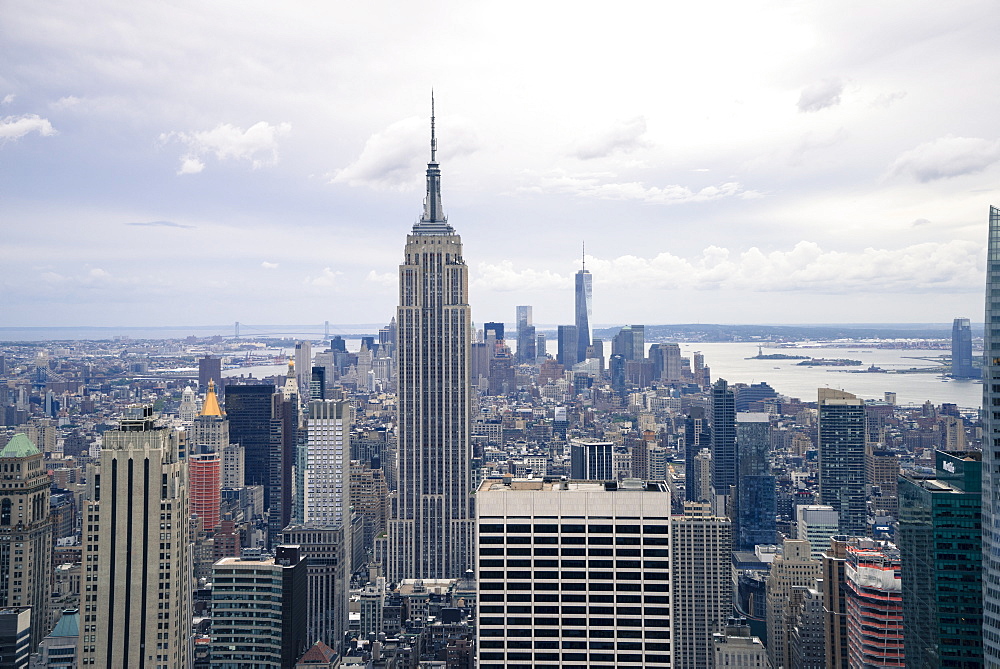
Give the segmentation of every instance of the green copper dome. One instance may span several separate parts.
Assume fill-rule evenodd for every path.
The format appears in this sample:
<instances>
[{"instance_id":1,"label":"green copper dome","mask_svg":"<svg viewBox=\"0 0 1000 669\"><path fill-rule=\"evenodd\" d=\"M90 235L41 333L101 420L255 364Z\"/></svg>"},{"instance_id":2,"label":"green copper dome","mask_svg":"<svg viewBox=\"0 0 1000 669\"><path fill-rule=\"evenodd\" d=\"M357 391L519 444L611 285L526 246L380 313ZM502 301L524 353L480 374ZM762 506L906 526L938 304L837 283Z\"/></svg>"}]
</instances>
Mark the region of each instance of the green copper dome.
<instances>
[{"instance_id":1,"label":"green copper dome","mask_svg":"<svg viewBox=\"0 0 1000 669\"><path fill-rule=\"evenodd\" d=\"M18 433L10 440L0 453L0 458L19 458L39 454L39 450L26 435L22 433Z\"/></svg>"}]
</instances>

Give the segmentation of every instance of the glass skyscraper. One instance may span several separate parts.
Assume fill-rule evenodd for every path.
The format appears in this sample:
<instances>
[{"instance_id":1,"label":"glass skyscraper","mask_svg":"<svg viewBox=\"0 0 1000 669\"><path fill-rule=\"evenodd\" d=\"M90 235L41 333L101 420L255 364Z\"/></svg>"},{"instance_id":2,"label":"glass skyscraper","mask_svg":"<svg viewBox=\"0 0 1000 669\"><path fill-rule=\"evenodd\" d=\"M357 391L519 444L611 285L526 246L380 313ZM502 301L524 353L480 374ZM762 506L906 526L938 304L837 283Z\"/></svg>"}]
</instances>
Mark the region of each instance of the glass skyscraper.
<instances>
[{"instance_id":1,"label":"glass skyscraper","mask_svg":"<svg viewBox=\"0 0 1000 669\"><path fill-rule=\"evenodd\" d=\"M819 457L818 461L820 500L822 504L832 506L839 513L841 533L857 536L866 535L865 454L865 432L866 420L864 403L853 394L831 388L820 388L819 393Z\"/></svg>"},{"instance_id":2,"label":"glass skyscraper","mask_svg":"<svg viewBox=\"0 0 1000 669\"><path fill-rule=\"evenodd\" d=\"M587 350L591 343L590 315L592 314L592 274L584 267L575 274L575 324L577 332L577 352L576 357L579 362L587 359Z\"/></svg>"},{"instance_id":3,"label":"glass skyscraper","mask_svg":"<svg viewBox=\"0 0 1000 669\"><path fill-rule=\"evenodd\" d=\"M987 666L1000 666L1000 497L1000 471L996 470L1000 462L1000 209L990 206L989 222L983 372L983 414L985 421L985 432L983 438L983 461L982 522L984 599L983 604L984 623L983 628L984 653Z\"/></svg>"},{"instance_id":4,"label":"glass skyscraper","mask_svg":"<svg viewBox=\"0 0 1000 669\"><path fill-rule=\"evenodd\" d=\"M951 356L951 377L956 378L971 378L975 376L972 359L972 336L970 320L966 318L956 318L953 322Z\"/></svg>"}]
</instances>

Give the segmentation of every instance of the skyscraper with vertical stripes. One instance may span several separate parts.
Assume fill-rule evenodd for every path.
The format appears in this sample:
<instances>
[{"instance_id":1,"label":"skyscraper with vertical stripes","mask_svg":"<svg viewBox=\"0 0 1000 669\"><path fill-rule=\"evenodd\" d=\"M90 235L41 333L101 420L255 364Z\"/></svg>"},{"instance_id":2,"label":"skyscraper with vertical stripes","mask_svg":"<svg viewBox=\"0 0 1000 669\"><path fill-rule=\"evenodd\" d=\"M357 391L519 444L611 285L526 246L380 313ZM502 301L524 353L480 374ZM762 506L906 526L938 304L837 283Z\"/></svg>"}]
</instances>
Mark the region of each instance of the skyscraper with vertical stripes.
<instances>
[{"instance_id":1,"label":"skyscraper with vertical stripes","mask_svg":"<svg viewBox=\"0 0 1000 669\"><path fill-rule=\"evenodd\" d=\"M404 260L400 267L397 349L398 389L398 486L392 505L389 526L388 576L391 581L407 578L459 578L471 567L474 526L470 463L470 348L472 328L468 296L468 270L462 255L462 241L443 213L432 100L431 133L431 158L426 171L426 195L423 214L407 237Z\"/></svg>"},{"instance_id":2,"label":"skyscraper with vertical stripes","mask_svg":"<svg viewBox=\"0 0 1000 669\"><path fill-rule=\"evenodd\" d=\"M1000 472L997 468L1000 464L1000 209L990 206L989 222L983 372L983 413L986 427L983 442L982 510L984 651L986 666L1000 666Z\"/></svg>"}]
</instances>

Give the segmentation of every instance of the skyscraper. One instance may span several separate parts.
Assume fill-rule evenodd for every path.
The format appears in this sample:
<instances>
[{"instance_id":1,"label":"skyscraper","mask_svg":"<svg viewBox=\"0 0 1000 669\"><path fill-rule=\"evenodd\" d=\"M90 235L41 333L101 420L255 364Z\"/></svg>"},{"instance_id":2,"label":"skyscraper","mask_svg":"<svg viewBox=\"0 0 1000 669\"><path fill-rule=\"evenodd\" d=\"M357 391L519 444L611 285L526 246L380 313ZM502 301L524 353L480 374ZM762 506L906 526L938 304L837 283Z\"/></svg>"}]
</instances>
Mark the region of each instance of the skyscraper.
<instances>
[{"instance_id":1,"label":"skyscraper","mask_svg":"<svg viewBox=\"0 0 1000 669\"><path fill-rule=\"evenodd\" d=\"M578 348L578 340L577 329L575 325L560 325L557 329L557 362L568 369L581 361L577 356Z\"/></svg>"},{"instance_id":2,"label":"skyscraper","mask_svg":"<svg viewBox=\"0 0 1000 669\"><path fill-rule=\"evenodd\" d=\"M771 434L769 413L740 412L735 415L736 438L738 454L735 531L735 547L740 550L753 550L755 545L776 543L776 517L777 511L775 477L771 475L768 457Z\"/></svg>"},{"instance_id":3,"label":"skyscraper","mask_svg":"<svg viewBox=\"0 0 1000 669\"><path fill-rule=\"evenodd\" d=\"M970 320L966 318L957 318L953 321L951 355L951 377L956 378L971 378L975 376L973 367L972 354L972 336Z\"/></svg>"},{"instance_id":4,"label":"skyscraper","mask_svg":"<svg viewBox=\"0 0 1000 669\"><path fill-rule=\"evenodd\" d=\"M221 388L222 381L221 364L221 358L207 354L205 357L199 359L199 390L206 389L210 381L214 381L217 388Z\"/></svg>"},{"instance_id":5,"label":"skyscraper","mask_svg":"<svg viewBox=\"0 0 1000 669\"><path fill-rule=\"evenodd\" d=\"M735 410L735 395L724 379L719 379L712 387L711 421L712 427L712 484L716 498L715 502L722 505L716 508L716 513L724 516L726 507L719 499L730 495L730 487L737 483L736 425Z\"/></svg>"},{"instance_id":6,"label":"skyscraper","mask_svg":"<svg viewBox=\"0 0 1000 669\"><path fill-rule=\"evenodd\" d=\"M84 538L83 555L87 588L83 597L82 664L104 667L127 667L152 666L180 669L190 666L191 572L188 530L187 465L179 456L177 431L156 422L150 408L137 409L120 423L119 429L105 431L98 470L90 484L90 501L84 502Z\"/></svg>"},{"instance_id":7,"label":"skyscraper","mask_svg":"<svg viewBox=\"0 0 1000 669\"><path fill-rule=\"evenodd\" d=\"M996 468L1000 461L1000 377L1000 332L991 326L995 319L1000 319L1000 209L991 205L989 221L984 348L983 369L983 413L985 420L983 440L982 538L983 544L984 623L983 627L984 655L988 665L1000 665L1000 498L1000 471Z\"/></svg>"},{"instance_id":8,"label":"skyscraper","mask_svg":"<svg viewBox=\"0 0 1000 669\"><path fill-rule=\"evenodd\" d=\"M431 130L431 154L426 173L426 195L423 214L406 239L404 261L400 266L399 306L397 312L398 340L398 482L389 525L389 579L396 582L403 578L459 578L472 566L474 535L473 503L471 498L470 391L469 367L472 332L468 293L468 270L463 258L461 238L447 220L442 210L440 177L432 105Z\"/></svg>"},{"instance_id":9,"label":"skyscraper","mask_svg":"<svg viewBox=\"0 0 1000 669\"><path fill-rule=\"evenodd\" d=\"M244 385L230 386L225 396L226 414L229 420L229 437L231 443L242 445L245 455L245 465L244 472L246 485L267 485L268 481L270 441L271 399L276 387L270 383L265 385ZM265 495L265 505L268 500Z\"/></svg>"},{"instance_id":10,"label":"skyscraper","mask_svg":"<svg viewBox=\"0 0 1000 669\"><path fill-rule=\"evenodd\" d=\"M524 364L534 364L536 357L536 333L532 317L532 307L528 305L516 306L517 322L517 362Z\"/></svg>"},{"instance_id":11,"label":"skyscraper","mask_svg":"<svg viewBox=\"0 0 1000 669\"><path fill-rule=\"evenodd\" d=\"M577 332L577 348L576 361L582 361L587 359L587 350L591 343L590 317L592 313L592 275L585 267L585 254L584 252L582 268L575 274L575 324Z\"/></svg>"},{"instance_id":12,"label":"skyscraper","mask_svg":"<svg viewBox=\"0 0 1000 669\"><path fill-rule=\"evenodd\" d=\"M865 404L853 394L829 388L820 388L819 393L819 438L818 459L820 503L832 506L840 514L840 533L859 536L865 534L866 514L865 479Z\"/></svg>"},{"instance_id":13,"label":"skyscraper","mask_svg":"<svg viewBox=\"0 0 1000 669\"><path fill-rule=\"evenodd\" d=\"M23 434L16 434L0 452L0 465L3 481L0 497L0 607L30 607L30 635L29 652L33 652L41 640L50 631L49 599L52 570L52 529L49 494L51 479L45 467L43 453Z\"/></svg>"}]
</instances>

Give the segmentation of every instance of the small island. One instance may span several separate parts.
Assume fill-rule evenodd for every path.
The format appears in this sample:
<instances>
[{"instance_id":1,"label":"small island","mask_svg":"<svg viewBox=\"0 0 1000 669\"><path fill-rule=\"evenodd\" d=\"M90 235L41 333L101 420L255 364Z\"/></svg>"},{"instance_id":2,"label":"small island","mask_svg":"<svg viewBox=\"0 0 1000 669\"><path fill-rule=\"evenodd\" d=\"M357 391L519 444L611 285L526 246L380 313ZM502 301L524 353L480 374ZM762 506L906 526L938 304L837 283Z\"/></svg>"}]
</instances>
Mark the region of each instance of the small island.
<instances>
[{"instance_id":1,"label":"small island","mask_svg":"<svg viewBox=\"0 0 1000 669\"><path fill-rule=\"evenodd\" d=\"M843 359L808 358L796 364L803 366L833 366L837 367L852 366L859 366L863 363L859 360Z\"/></svg>"},{"instance_id":2,"label":"small island","mask_svg":"<svg viewBox=\"0 0 1000 669\"><path fill-rule=\"evenodd\" d=\"M750 357L744 359L749 360L806 360L810 359L810 356L798 355L792 355L780 353L763 354L761 345L759 346L757 355Z\"/></svg>"}]
</instances>

